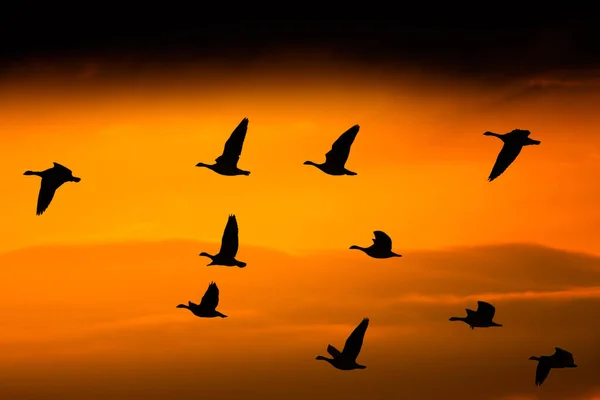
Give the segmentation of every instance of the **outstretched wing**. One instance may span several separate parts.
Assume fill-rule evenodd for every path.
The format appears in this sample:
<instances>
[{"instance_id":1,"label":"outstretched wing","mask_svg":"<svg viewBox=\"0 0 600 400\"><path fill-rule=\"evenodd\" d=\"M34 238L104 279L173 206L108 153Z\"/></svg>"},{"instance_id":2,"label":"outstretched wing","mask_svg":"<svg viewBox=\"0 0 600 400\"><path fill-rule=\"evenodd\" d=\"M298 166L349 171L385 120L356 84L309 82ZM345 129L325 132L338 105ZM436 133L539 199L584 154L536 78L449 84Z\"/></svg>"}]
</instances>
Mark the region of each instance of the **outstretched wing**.
<instances>
[{"instance_id":1,"label":"outstretched wing","mask_svg":"<svg viewBox=\"0 0 600 400\"><path fill-rule=\"evenodd\" d=\"M248 118L244 118L235 129L232 133L227 141L226 141L222 155L218 157L215 161L218 163L228 163L236 166L240 156L246 135L248 126Z\"/></svg>"},{"instance_id":2,"label":"outstretched wing","mask_svg":"<svg viewBox=\"0 0 600 400\"><path fill-rule=\"evenodd\" d=\"M504 144L504 145L497 157L496 161L490 174L488 181L491 182L503 173L513 162L517 157L521 151L522 146L516 145L510 145Z\"/></svg>"},{"instance_id":3,"label":"outstretched wing","mask_svg":"<svg viewBox=\"0 0 600 400\"><path fill-rule=\"evenodd\" d=\"M360 128L359 125L354 125L340 136L333 144L331 149L326 155L326 164L338 165L341 167L345 166L345 164L349 156L349 153L352 145Z\"/></svg>"},{"instance_id":4,"label":"outstretched wing","mask_svg":"<svg viewBox=\"0 0 600 400\"><path fill-rule=\"evenodd\" d=\"M374 235L375 237L373 241L375 245L383 250L392 250L392 241L390 237L385 233L382 231L374 231Z\"/></svg>"},{"instance_id":5,"label":"outstretched wing","mask_svg":"<svg viewBox=\"0 0 600 400\"><path fill-rule=\"evenodd\" d=\"M215 310L218 304L219 300L219 290L215 282L211 282L202 298L199 306L204 309L211 310Z\"/></svg>"},{"instance_id":6,"label":"outstretched wing","mask_svg":"<svg viewBox=\"0 0 600 400\"><path fill-rule=\"evenodd\" d=\"M333 346L329 344L327 348L327 352L334 358L339 358L341 355L342 354L338 349Z\"/></svg>"},{"instance_id":7,"label":"outstretched wing","mask_svg":"<svg viewBox=\"0 0 600 400\"><path fill-rule=\"evenodd\" d=\"M230 215L223 234L222 239L221 246L219 254L228 257L235 257L238 251L239 246L238 231L238 226L237 221L235 215Z\"/></svg>"},{"instance_id":8,"label":"outstretched wing","mask_svg":"<svg viewBox=\"0 0 600 400\"><path fill-rule=\"evenodd\" d=\"M530 133L530 131L529 130L515 129L510 132L506 134L512 137L519 137L525 138L529 137Z\"/></svg>"},{"instance_id":9,"label":"outstretched wing","mask_svg":"<svg viewBox=\"0 0 600 400\"><path fill-rule=\"evenodd\" d=\"M566 365L569 365L574 364L574 360L573 355L569 352L563 349L556 347L555 348L555 352L553 356L555 358Z\"/></svg>"},{"instance_id":10,"label":"outstretched wing","mask_svg":"<svg viewBox=\"0 0 600 400\"><path fill-rule=\"evenodd\" d=\"M69 172L70 173L72 173L72 171L68 168L56 162L53 162L54 168L58 168Z\"/></svg>"},{"instance_id":11,"label":"outstretched wing","mask_svg":"<svg viewBox=\"0 0 600 400\"><path fill-rule=\"evenodd\" d=\"M536 370L536 378L535 380L536 386L540 386L545 380L550 372L551 369L549 363L548 363L544 361L539 361Z\"/></svg>"},{"instance_id":12,"label":"outstretched wing","mask_svg":"<svg viewBox=\"0 0 600 400\"><path fill-rule=\"evenodd\" d=\"M38 196L37 204L37 208L36 215L41 215L45 212L52 200L54 196L56 191L60 185L55 180L48 178L42 178L41 185Z\"/></svg>"},{"instance_id":13,"label":"outstretched wing","mask_svg":"<svg viewBox=\"0 0 600 400\"><path fill-rule=\"evenodd\" d=\"M479 315L484 316L492 320L495 314L495 307L488 303L483 301L477 301L478 305L477 312Z\"/></svg>"},{"instance_id":14,"label":"outstretched wing","mask_svg":"<svg viewBox=\"0 0 600 400\"><path fill-rule=\"evenodd\" d=\"M369 318L364 318L360 324L355 328L346 341L342 353L344 356L351 360L355 360L360 352L363 343L363 339L367 329L369 322Z\"/></svg>"}]
</instances>

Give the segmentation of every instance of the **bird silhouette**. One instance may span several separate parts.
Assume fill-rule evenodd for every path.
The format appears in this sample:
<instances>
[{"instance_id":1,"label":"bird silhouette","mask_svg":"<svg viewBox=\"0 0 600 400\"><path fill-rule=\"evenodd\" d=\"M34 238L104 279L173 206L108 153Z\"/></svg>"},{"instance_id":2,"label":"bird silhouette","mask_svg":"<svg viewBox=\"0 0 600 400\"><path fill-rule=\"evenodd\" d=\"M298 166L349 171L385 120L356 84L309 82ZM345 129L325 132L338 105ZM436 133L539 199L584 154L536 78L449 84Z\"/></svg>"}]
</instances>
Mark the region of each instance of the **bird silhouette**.
<instances>
[{"instance_id":1,"label":"bird silhouette","mask_svg":"<svg viewBox=\"0 0 600 400\"><path fill-rule=\"evenodd\" d=\"M329 358L318 355L315 360L322 360L326 361L336 368L342 370L364 369L367 367L356 363L356 359L360 353L364 338L369 322L369 318L364 318L361 323L357 326L347 339L342 353L333 346L329 344L326 351L334 358Z\"/></svg>"},{"instance_id":2,"label":"bird silhouette","mask_svg":"<svg viewBox=\"0 0 600 400\"><path fill-rule=\"evenodd\" d=\"M402 255L394 253L392 250L392 240L387 234L382 231L374 231L373 244L369 247L366 248L355 245L351 245L350 249L357 249L362 251L372 258L377 258L382 259L394 257L402 257Z\"/></svg>"},{"instance_id":3,"label":"bird silhouette","mask_svg":"<svg viewBox=\"0 0 600 400\"><path fill-rule=\"evenodd\" d=\"M502 148L498 156L488 179L489 183L499 176L510 166L520 153L523 146L532 145L540 145L540 141L529 138L530 132L531 131L516 129L512 131L504 134L499 134L487 131L482 135L499 137L504 143Z\"/></svg>"},{"instance_id":4,"label":"bird silhouette","mask_svg":"<svg viewBox=\"0 0 600 400\"><path fill-rule=\"evenodd\" d=\"M35 175L42 178L37 203L36 215L40 216L45 212L52 200L57 189L66 182L80 182L81 178L73 176L73 175L71 170L58 163L54 162L53 167L40 172L41 171L25 171L23 175Z\"/></svg>"},{"instance_id":5,"label":"bird silhouette","mask_svg":"<svg viewBox=\"0 0 600 400\"><path fill-rule=\"evenodd\" d=\"M246 263L235 259L239 247L238 226L235 215L230 215L222 236L221 247L218 254L212 255L205 252L200 253L200 256L208 257L212 260L207 266L217 265L222 266L235 266L242 268L246 266Z\"/></svg>"},{"instance_id":6,"label":"bird silhouette","mask_svg":"<svg viewBox=\"0 0 600 400\"><path fill-rule=\"evenodd\" d=\"M347 170L345 167L349 154L352 145L360 128L359 125L354 125L340 136L333 144L331 150L326 155L326 161L322 164L317 164L311 161L305 161L303 165L311 165L316 167L327 174L336 176L345 175L357 175L357 173Z\"/></svg>"},{"instance_id":7,"label":"bird silhouette","mask_svg":"<svg viewBox=\"0 0 600 400\"><path fill-rule=\"evenodd\" d=\"M501 327L503 326L492 321L494 317L495 313L495 307L488 303L482 301L478 301L478 307L476 312L470 309L466 309L467 315L466 317L452 317L448 320L453 321L461 321L467 324L473 329L476 327L480 328L495 327Z\"/></svg>"},{"instance_id":8,"label":"bird silhouette","mask_svg":"<svg viewBox=\"0 0 600 400\"><path fill-rule=\"evenodd\" d=\"M533 356L528 359L538 361L538 366L537 364L535 382L536 386L540 386L546 379L552 368L576 368L577 366L574 362L573 355L569 352L555 346L555 353L550 356L545 356L537 357Z\"/></svg>"},{"instance_id":9,"label":"bird silhouette","mask_svg":"<svg viewBox=\"0 0 600 400\"><path fill-rule=\"evenodd\" d=\"M227 318L227 316L216 310L219 302L219 290L215 282L211 282L201 300L200 304L196 304L190 301L189 300L188 305L182 304L177 305L176 308L185 308L190 310L195 315L202 318L212 318L216 317Z\"/></svg>"},{"instance_id":10,"label":"bird silhouette","mask_svg":"<svg viewBox=\"0 0 600 400\"><path fill-rule=\"evenodd\" d=\"M223 152L215 161L215 164L209 165L201 162L195 165L198 167L206 167L219 174L225 176L250 175L250 172L239 169L237 166L242 150L248 127L248 119L244 118L234 130L225 144Z\"/></svg>"}]
</instances>

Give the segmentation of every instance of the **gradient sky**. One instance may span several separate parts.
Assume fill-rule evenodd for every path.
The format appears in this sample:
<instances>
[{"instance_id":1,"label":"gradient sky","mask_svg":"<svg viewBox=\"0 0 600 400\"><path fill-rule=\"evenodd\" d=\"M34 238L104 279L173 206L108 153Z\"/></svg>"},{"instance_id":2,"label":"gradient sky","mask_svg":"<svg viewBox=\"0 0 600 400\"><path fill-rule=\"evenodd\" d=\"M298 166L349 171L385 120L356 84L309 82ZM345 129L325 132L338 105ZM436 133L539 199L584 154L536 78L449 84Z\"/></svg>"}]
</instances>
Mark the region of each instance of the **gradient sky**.
<instances>
[{"instance_id":1,"label":"gradient sky","mask_svg":"<svg viewBox=\"0 0 600 400\"><path fill-rule=\"evenodd\" d=\"M46 40L44 51L25 40L4 50L0 79L0 132L2 136L0 234L0 325L0 397L10 399L256 399L465 399L515 400L556 399L591 400L600 398L600 322L600 243L597 177L600 173L600 74L578 39L586 29L570 20L523 36L524 47L511 47L519 33L486 45L512 60L533 47L546 64L526 60L520 68L484 62L466 68L460 51L475 59L481 48L473 43L419 57L417 50L435 42L432 32L386 58L383 46L349 56L344 41L313 47L318 28L300 50L279 39L275 51L264 51L240 64L223 38L223 58L178 48L178 57L167 57L166 43L182 36L155 33L165 39L151 56L140 42L87 41L97 46ZM340 371L313 359L331 344L339 348L363 316L372 318L359 359L366 371ZM193 165L212 161L221 153L225 141L243 117L249 117L249 128L239 166L252 172L249 177L224 177ZM486 181L502 142L482 135L484 131L506 132L526 128L542 145L524 149L518 159L492 184ZM35 216L39 178L22 176L24 171L49 169L54 161L69 167L83 181L62 186L44 216ZM354 123L361 126L346 166L358 176L332 177L302 163L306 160L322 162L333 141ZM245 269L209 268L200 251L217 252L228 214L236 214L240 230L239 259L249 263ZM572 351L579 369L552 371L542 388L534 386L535 364L528 356L551 354L555 345ZM480 299L497 306L496 319L504 328L472 330L447 319L475 306ZM206 321L174 306L199 300L212 280L221 290L219 309L230 318ZM388 232L401 259L375 260L347 249L351 245L369 245L374 229ZM538 39L548 32L575 32L558 40L554 53ZM377 35L368 36L366 24L362 46L377 42ZM248 39L246 52L261 43L257 34ZM457 43L462 33L450 30Z\"/></svg>"}]
</instances>

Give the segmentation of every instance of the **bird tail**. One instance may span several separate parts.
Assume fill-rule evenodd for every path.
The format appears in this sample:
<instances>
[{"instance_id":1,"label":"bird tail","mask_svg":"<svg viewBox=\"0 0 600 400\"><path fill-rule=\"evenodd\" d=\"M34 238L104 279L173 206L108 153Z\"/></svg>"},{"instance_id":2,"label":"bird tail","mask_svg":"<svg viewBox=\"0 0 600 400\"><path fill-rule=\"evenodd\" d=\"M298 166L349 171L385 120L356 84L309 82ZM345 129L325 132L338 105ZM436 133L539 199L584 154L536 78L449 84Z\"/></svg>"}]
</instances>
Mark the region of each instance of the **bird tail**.
<instances>
[{"instance_id":1,"label":"bird tail","mask_svg":"<svg viewBox=\"0 0 600 400\"><path fill-rule=\"evenodd\" d=\"M240 268L244 268L247 264L247 263L241 261L237 261L236 259L236 263L235 265Z\"/></svg>"}]
</instances>

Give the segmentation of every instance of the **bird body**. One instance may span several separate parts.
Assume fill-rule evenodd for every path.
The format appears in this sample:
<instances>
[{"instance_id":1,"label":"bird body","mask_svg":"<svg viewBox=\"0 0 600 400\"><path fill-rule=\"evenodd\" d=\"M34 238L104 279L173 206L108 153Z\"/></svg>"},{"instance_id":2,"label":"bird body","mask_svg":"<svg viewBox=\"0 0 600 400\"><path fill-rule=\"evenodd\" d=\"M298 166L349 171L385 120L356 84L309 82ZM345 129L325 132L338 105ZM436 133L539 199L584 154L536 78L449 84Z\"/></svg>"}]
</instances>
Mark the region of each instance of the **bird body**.
<instances>
[{"instance_id":1,"label":"bird body","mask_svg":"<svg viewBox=\"0 0 600 400\"><path fill-rule=\"evenodd\" d=\"M195 165L198 167L205 167L221 175L227 176L250 175L250 171L240 170L237 166L241 154L248 127L248 119L244 118L231 134L224 147L223 153L215 160L215 164L210 165L201 162Z\"/></svg>"},{"instance_id":2,"label":"bird body","mask_svg":"<svg viewBox=\"0 0 600 400\"><path fill-rule=\"evenodd\" d=\"M345 165L349 156L349 153L352 145L360 128L359 125L354 125L340 136L333 144L331 150L326 155L326 163L318 164L312 161L305 161L303 165L311 165L316 167L326 174L335 176L350 175L357 175L357 173L346 169Z\"/></svg>"},{"instance_id":3,"label":"bird body","mask_svg":"<svg viewBox=\"0 0 600 400\"><path fill-rule=\"evenodd\" d=\"M25 171L23 175L34 175L42 178L41 184L38 196L37 204L36 215L40 216L44 213L50 204L55 194L56 190L66 182L80 182L81 178L73 176L73 175L71 170L58 163L54 162L53 167L42 171Z\"/></svg>"},{"instance_id":4,"label":"bird body","mask_svg":"<svg viewBox=\"0 0 600 400\"><path fill-rule=\"evenodd\" d=\"M394 253L392 250L392 240L387 234L382 231L374 231L373 244L369 247L365 248L360 246L354 245L349 248L352 249L357 249L362 251L372 258L384 259L394 257L402 257L402 255Z\"/></svg>"},{"instance_id":5,"label":"bird body","mask_svg":"<svg viewBox=\"0 0 600 400\"><path fill-rule=\"evenodd\" d=\"M237 254L239 246L238 227L237 221L235 215L230 215L222 237L221 247L219 253L215 255L212 255L205 252L200 253L200 256L208 257L212 260L207 266L217 265L222 266L236 266L243 269L247 264L244 262L240 261L235 258Z\"/></svg>"},{"instance_id":6,"label":"bird body","mask_svg":"<svg viewBox=\"0 0 600 400\"><path fill-rule=\"evenodd\" d=\"M356 363L356 359L361 350L365 333L369 323L369 318L364 318L358 326L354 330L346 340L342 353L332 345L328 345L327 352L333 357L331 358L318 355L315 360L322 360L326 361L334 367L341 370L365 369L367 367Z\"/></svg>"},{"instance_id":7,"label":"bird body","mask_svg":"<svg viewBox=\"0 0 600 400\"><path fill-rule=\"evenodd\" d=\"M190 310L195 315L202 318L213 318L217 317L226 318L227 316L216 310L219 302L219 290L215 282L211 282L208 288L202 298L200 304L196 304L190 301L187 305L183 304L176 305L176 308L185 308Z\"/></svg>"},{"instance_id":8,"label":"bird body","mask_svg":"<svg viewBox=\"0 0 600 400\"><path fill-rule=\"evenodd\" d=\"M536 369L536 378L535 380L536 386L540 386L546 379L549 374L551 369L576 368L577 366L574 362L573 355L569 352L555 346L555 353L550 356L545 356L537 357L533 356L528 359L538 361L538 365Z\"/></svg>"},{"instance_id":9,"label":"bird body","mask_svg":"<svg viewBox=\"0 0 600 400\"><path fill-rule=\"evenodd\" d=\"M488 303L482 301L478 301L478 307L476 311L470 309L466 309L467 315L466 317L452 317L448 320L453 321L460 321L464 322L469 325L472 329L476 328L498 327L502 327L502 325L492 321L495 314L495 307Z\"/></svg>"},{"instance_id":10,"label":"bird body","mask_svg":"<svg viewBox=\"0 0 600 400\"><path fill-rule=\"evenodd\" d=\"M502 140L504 144L500 152L497 157L496 161L490 174L488 179L489 183L498 177L510 166L520 153L523 147L529 145L540 145L540 141L529 138L530 132L531 131L516 129L505 134L499 134L487 131L482 135L497 137Z\"/></svg>"}]
</instances>

